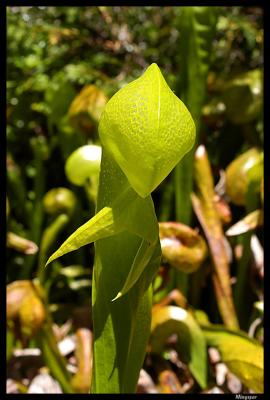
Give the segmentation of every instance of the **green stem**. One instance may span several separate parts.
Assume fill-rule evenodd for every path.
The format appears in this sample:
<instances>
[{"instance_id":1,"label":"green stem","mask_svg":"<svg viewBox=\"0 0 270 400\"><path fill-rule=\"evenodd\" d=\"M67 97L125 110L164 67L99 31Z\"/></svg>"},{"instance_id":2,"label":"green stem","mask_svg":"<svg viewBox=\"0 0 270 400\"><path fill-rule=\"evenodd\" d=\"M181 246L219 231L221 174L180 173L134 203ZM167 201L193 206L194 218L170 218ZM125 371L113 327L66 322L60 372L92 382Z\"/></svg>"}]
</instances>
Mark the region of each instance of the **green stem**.
<instances>
[{"instance_id":1,"label":"green stem","mask_svg":"<svg viewBox=\"0 0 270 400\"><path fill-rule=\"evenodd\" d=\"M150 283L159 265L160 246L157 244L154 256L138 280L128 292L116 301L112 301L124 284L130 267L134 260L142 241L140 237L126 231L95 242L95 260L92 287L93 321L94 333L94 351L93 370L92 393L131 393L135 392L140 370L144 360L148 338L150 334L151 311L152 301L152 291ZM97 204L97 212L105 206L110 207L116 197L123 193L128 184L127 179L114 161L104 150L102 157L99 192ZM139 214L143 215L145 208L145 204L151 202L151 196L142 201L134 191L134 197L141 207L133 215L131 211L131 205L126 202L127 216L133 224L133 218L140 218ZM110 196L108 199L108 187L110 191ZM144 224L150 223L145 219ZM114 171L108 175L107 171ZM158 238L158 224L156 232Z\"/></svg>"},{"instance_id":2,"label":"green stem","mask_svg":"<svg viewBox=\"0 0 270 400\"><path fill-rule=\"evenodd\" d=\"M88 179L85 183L84 187L90 204L96 204L98 188L99 176L100 175L96 174L88 178Z\"/></svg>"},{"instance_id":3,"label":"green stem","mask_svg":"<svg viewBox=\"0 0 270 400\"><path fill-rule=\"evenodd\" d=\"M64 214L60 214L55 220L52 224L47 227L44 232L41 241L38 264L37 277L42 285L44 284L45 280L45 272L46 274L45 264L48 257L48 253L51 247L55 241L58 235L68 223L70 219L68 215Z\"/></svg>"},{"instance_id":4,"label":"green stem","mask_svg":"<svg viewBox=\"0 0 270 400\"><path fill-rule=\"evenodd\" d=\"M159 221L164 222L169 221L171 217L172 207L173 203L174 189L173 177L171 173L170 176L167 178L165 186L163 190L162 191L162 196L160 204Z\"/></svg>"},{"instance_id":5,"label":"green stem","mask_svg":"<svg viewBox=\"0 0 270 400\"><path fill-rule=\"evenodd\" d=\"M205 148L201 145L196 152L195 159L195 178L197 194L193 193L192 196L193 207L199 221L204 231L208 244L213 265L212 277L216 298L220 313L225 325L233 329L237 329L239 327L234 304L232 297L232 291L230 279L230 267L226 251L223 227L218 213L215 207L214 200L215 193L214 188L214 181L209 160Z\"/></svg>"},{"instance_id":6,"label":"green stem","mask_svg":"<svg viewBox=\"0 0 270 400\"><path fill-rule=\"evenodd\" d=\"M71 377L66 368L66 363L59 351L55 337L52 328L52 320L49 311L49 306L46 299L44 303L47 315L47 322L41 329L38 335L41 350L46 364L50 369L53 376L58 380L62 387L64 393L75 393L70 383ZM37 278L43 287L46 281L45 266L46 259L48 255L48 252L55 241L58 235L70 220L69 216L65 214L60 214L52 224L46 228L42 237L41 241L37 274Z\"/></svg>"},{"instance_id":7,"label":"green stem","mask_svg":"<svg viewBox=\"0 0 270 400\"><path fill-rule=\"evenodd\" d=\"M237 279L234 292L234 301L236 308L237 314L241 325L244 329L244 325L247 320L246 314L247 296L248 281L249 279L248 275L250 263L251 253L250 242L252 234L250 231L240 236L239 240L242 246L242 256L237 266Z\"/></svg>"},{"instance_id":8,"label":"green stem","mask_svg":"<svg viewBox=\"0 0 270 400\"><path fill-rule=\"evenodd\" d=\"M190 151L176 167L175 170L175 208L176 220L187 225L190 225L192 214L192 207L190 197L192 191L193 183L193 167L194 151ZM189 286L189 279L188 275L183 272L179 271L175 271L175 276L176 286L182 293L186 297L187 297Z\"/></svg>"},{"instance_id":9,"label":"green stem","mask_svg":"<svg viewBox=\"0 0 270 400\"><path fill-rule=\"evenodd\" d=\"M182 222L183 224L190 225L191 218L192 214L192 207L190 197L192 191L193 183L193 165L194 151L190 151L176 167L175 170L175 211L176 221ZM175 271L175 281L177 289L179 289L185 297L187 297L189 288L189 279L188 275L183 272L179 271Z\"/></svg>"},{"instance_id":10,"label":"green stem","mask_svg":"<svg viewBox=\"0 0 270 400\"><path fill-rule=\"evenodd\" d=\"M36 197L34 202L33 211L31 218L30 232L29 237L32 241L38 244L40 243L40 239L43 219L44 211L42 202L42 198L44 194L45 190L45 172L42 159L38 147L38 143L33 146L34 154L34 161L36 169L36 172L34 184L34 188L33 189ZM30 278L30 276L36 257L35 255L30 255L25 261L24 267L22 270L21 278Z\"/></svg>"},{"instance_id":11,"label":"green stem","mask_svg":"<svg viewBox=\"0 0 270 400\"><path fill-rule=\"evenodd\" d=\"M189 225L191 220L192 214L192 206L190 197L193 187L193 169L194 151L190 151L176 167L175 170L175 208L176 220L184 224Z\"/></svg>"},{"instance_id":12,"label":"green stem","mask_svg":"<svg viewBox=\"0 0 270 400\"><path fill-rule=\"evenodd\" d=\"M7 188L9 195L11 203L12 211L19 220L23 222L24 226L29 227L29 213L27 207L27 197L25 181L21 171L18 165L8 156L7 159Z\"/></svg>"},{"instance_id":13,"label":"green stem","mask_svg":"<svg viewBox=\"0 0 270 400\"><path fill-rule=\"evenodd\" d=\"M55 379L59 382L63 389L64 393L75 393L70 383L71 377L66 368L65 360L60 353L57 345L56 340L52 331L51 326L46 324L42 328L38 334L38 339L39 343L45 363L49 367L51 372Z\"/></svg>"}]
</instances>

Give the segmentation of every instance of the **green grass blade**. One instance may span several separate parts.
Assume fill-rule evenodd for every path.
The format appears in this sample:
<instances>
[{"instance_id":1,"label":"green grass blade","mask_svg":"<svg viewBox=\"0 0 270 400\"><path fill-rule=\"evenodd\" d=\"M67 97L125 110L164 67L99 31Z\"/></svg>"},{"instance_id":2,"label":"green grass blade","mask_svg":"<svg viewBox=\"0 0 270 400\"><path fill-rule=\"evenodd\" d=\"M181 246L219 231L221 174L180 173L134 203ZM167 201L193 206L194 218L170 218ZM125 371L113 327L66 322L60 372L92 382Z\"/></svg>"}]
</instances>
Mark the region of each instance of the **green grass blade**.
<instances>
[{"instance_id":1,"label":"green grass blade","mask_svg":"<svg viewBox=\"0 0 270 400\"><path fill-rule=\"evenodd\" d=\"M197 134L196 138L197 144L199 140L201 112L204 100L207 74L209 66L213 36L215 31L217 16L217 9L214 7L183 7L179 19L181 38L179 53L179 68L181 72L176 86L176 91L180 97L186 104L194 119ZM194 149L186 155L182 161L175 167L175 208L176 220L189 225L191 221L192 211L191 198L190 198L193 187L193 171ZM188 276L180 272L176 272L176 285L186 296L188 291Z\"/></svg>"}]
</instances>

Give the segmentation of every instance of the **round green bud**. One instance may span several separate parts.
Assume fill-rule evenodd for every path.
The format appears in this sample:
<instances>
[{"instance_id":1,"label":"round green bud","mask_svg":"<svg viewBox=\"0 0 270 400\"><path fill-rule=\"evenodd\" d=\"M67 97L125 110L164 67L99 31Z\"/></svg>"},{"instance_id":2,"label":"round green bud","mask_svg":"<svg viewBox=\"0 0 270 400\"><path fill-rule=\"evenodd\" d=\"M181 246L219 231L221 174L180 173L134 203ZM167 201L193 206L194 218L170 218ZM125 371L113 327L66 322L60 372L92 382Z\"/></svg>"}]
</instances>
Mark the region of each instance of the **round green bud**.
<instances>
[{"instance_id":1,"label":"round green bud","mask_svg":"<svg viewBox=\"0 0 270 400\"><path fill-rule=\"evenodd\" d=\"M43 201L44 207L47 213L52 214L59 214L61 213L72 214L75 208L76 202L76 198L72 191L66 188L59 187L61 188L56 188L52 189L45 194Z\"/></svg>"},{"instance_id":2,"label":"round green bud","mask_svg":"<svg viewBox=\"0 0 270 400\"><path fill-rule=\"evenodd\" d=\"M252 148L240 155L236 158L227 166L226 171L226 193L230 198L233 203L237 205L246 205L246 196L249 184L252 182L254 183L253 188L259 192L260 190L260 184L263 174L263 153L256 148Z\"/></svg>"},{"instance_id":3,"label":"round green bud","mask_svg":"<svg viewBox=\"0 0 270 400\"><path fill-rule=\"evenodd\" d=\"M102 151L101 146L95 145L85 145L75 150L69 157L66 162L65 167L65 171L66 175L70 182L74 184L79 186L83 186L88 178L94 175L98 175L100 170L101 155Z\"/></svg>"},{"instance_id":4,"label":"round green bud","mask_svg":"<svg viewBox=\"0 0 270 400\"><path fill-rule=\"evenodd\" d=\"M126 176L133 189L142 197L146 197L160 184L183 157L193 147L195 140L195 125L191 115L183 103L170 89L156 64L151 64L142 76L119 90L107 103L101 117L99 125L99 133L102 144L111 154Z\"/></svg>"}]
</instances>

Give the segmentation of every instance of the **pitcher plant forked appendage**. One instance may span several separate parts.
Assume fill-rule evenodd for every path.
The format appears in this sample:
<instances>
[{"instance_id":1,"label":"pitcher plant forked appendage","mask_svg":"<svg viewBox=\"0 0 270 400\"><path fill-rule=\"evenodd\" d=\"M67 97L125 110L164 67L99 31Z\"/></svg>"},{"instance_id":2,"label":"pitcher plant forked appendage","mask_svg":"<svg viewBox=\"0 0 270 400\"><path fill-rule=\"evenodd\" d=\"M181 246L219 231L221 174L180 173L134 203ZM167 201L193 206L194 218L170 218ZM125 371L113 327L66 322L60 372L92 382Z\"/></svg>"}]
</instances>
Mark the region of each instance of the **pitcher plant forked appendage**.
<instances>
[{"instance_id":1,"label":"pitcher plant forked appendage","mask_svg":"<svg viewBox=\"0 0 270 400\"><path fill-rule=\"evenodd\" d=\"M92 293L94 340L94 357L93 364L92 393L130 393L135 392L140 370L142 366L150 333L152 298L152 281L159 267L161 254L158 223L155 213L151 193L164 179L192 147L195 141L195 127L192 117L183 103L170 89L156 64L151 64L143 75L120 89L107 103L101 117L99 125L99 133L102 146L102 156L96 212L95 216L75 231L49 259L47 264L59 257L92 242L95 242L95 258L93 274Z\"/></svg>"}]
</instances>

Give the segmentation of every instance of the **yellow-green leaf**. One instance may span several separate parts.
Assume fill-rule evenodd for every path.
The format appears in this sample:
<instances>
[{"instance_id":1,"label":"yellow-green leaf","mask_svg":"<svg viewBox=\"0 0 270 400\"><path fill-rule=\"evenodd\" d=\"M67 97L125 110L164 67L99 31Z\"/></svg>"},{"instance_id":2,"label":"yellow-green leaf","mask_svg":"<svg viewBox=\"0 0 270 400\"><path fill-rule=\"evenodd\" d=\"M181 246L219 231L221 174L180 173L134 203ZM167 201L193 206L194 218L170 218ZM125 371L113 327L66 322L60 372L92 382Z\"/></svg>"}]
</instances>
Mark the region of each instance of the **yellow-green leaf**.
<instances>
[{"instance_id":1,"label":"yellow-green leaf","mask_svg":"<svg viewBox=\"0 0 270 400\"><path fill-rule=\"evenodd\" d=\"M249 388L258 393L263 393L263 348L261 344L248 336L243 332L230 330L221 326L208 326L202 328L209 346L217 347L221 355L222 360L235 375Z\"/></svg>"},{"instance_id":2,"label":"yellow-green leaf","mask_svg":"<svg viewBox=\"0 0 270 400\"><path fill-rule=\"evenodd\" d=\"M131 232L144 239L150 244L155 244L158 236L158 228L156 225L156 218L153 212L153 206L149 199L141 199L131 187L127 187L115 200L111 207L104 207L92 218L76 230L60 247L49 259L46 264L47 265L54 260L68 253L88 244L96 241L116 234L125 230ZM148 218L153 224L142 225L139 218Z\"/></svg>"}]
</instances>

